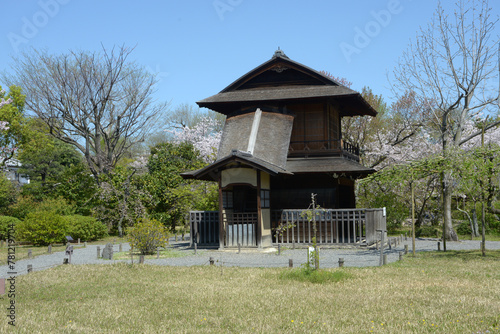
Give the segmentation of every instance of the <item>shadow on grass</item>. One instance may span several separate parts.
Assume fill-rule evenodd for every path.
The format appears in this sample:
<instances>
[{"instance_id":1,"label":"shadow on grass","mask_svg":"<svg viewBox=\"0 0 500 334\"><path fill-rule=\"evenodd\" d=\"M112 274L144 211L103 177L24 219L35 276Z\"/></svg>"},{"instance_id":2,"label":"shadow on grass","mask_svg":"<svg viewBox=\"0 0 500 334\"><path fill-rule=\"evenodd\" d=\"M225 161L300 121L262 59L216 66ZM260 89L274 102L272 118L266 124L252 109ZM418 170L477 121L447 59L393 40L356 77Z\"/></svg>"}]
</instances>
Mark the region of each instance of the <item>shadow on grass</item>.
<instances>
[{"instance_id":1,"label":"shadow on grass","mask_svg":"<svg viewBox=\"0 0 500 334\"><path fill-rule=\"evenodd\" d=\"M490 260L500 260L500 250L488 250L487 248L485 256L482 256L481 250L449 250L445 252L443 251L439 251L420 252L418 257L427 258L450 259L460 259L464 261Z\"/></svg>"},{"instance_id":2,"label":"shadow on grass","mask_svg":"<svg viewBox=\"0 0 500 334\"><path fill-rule=\"evenodd\" d=\"M353 277L353 275L344 271L340 270L330 271L319 269L321 270L315 270L303 268L297 268L283 271L279 274L279 278L283 280L294 280L302 282L308 282L317 284L330 283L340 282L349 279Z\"/></svg>"}]
</instances>

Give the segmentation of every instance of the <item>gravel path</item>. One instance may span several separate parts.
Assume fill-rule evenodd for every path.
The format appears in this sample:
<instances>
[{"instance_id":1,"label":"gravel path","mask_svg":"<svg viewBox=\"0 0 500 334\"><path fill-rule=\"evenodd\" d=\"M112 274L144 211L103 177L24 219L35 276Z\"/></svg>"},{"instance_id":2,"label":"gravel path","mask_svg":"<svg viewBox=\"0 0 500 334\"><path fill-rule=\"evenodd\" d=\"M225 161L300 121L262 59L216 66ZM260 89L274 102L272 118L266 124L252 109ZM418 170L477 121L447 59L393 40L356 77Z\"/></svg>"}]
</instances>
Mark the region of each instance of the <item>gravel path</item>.
<instances>
[{"instance_id":1,"label":"gravel path","mask_svg":"<svg viewBox=\"0 0 500 334\"><path fill-rule=\"evenodd\" d=\"M145 260L146 264L174 266L193 266L208 265L210 256L214 259L216 265L251 267L287 267L291 258L295 267L299 266L307 261L307 249L284 249L278 257L276 248L260 250L242 250L240 254L235 250L227 250L223 251L200 249L195 254L193 249L188 248L190 242L172 242L171 244L183 257ZM320 248L320 262L322 268L338 267L339 258L343 258L345 266L359 267L378 266L380 259L380 251L373 249L354 249L348 248L338 249ZM66 257L64 251L37 257L33 259L27 259L16 261L14 270L9 270L8 265L0 266L0 278L7 278L12 275L19 275L26 274L28 264L32 265L34 272L57 266L62 264L64 258ZM88 264L111 264L121 262L131 263L131 260L109 260L97 259L97 245L90 245L85 248L75 248L71 261L73 265ZM480 241L465 240L457 242L447 242L447 250L467 250L480 248ZM410 238L391 250L385 249L384 254L387 254L387 262L396 262L399 258L399 252L404 251L404 245L407 244L410 252L412 248ZM437 239L416 239L416 251L426 251L437 250ZM500 242L486 242L487 249L500 249ZM129 244L123 244L123 251L129 251ZM114 244L114 251L118 253L119 245ZM101 252L105 245L100 245ZM138 262L137 256L133 262Z\"/></svg>"}]
</instances>

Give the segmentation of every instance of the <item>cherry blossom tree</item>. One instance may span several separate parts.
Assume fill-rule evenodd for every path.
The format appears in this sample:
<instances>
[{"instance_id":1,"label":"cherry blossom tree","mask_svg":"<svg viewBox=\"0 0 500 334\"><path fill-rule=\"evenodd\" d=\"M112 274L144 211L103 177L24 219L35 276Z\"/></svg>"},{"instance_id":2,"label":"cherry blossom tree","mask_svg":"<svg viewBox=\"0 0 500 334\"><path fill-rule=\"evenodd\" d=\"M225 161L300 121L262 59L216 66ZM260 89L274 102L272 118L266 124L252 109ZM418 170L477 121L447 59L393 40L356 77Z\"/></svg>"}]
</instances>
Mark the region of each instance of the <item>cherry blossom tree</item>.
<instances>
[{"instance_id":1,"label":"cherry blossom tree","mask_svg":"<svg viewBox=\"0 0 500 334\"><path fill-rule=\"evenodd\" d=\"M196 150L198 150L202 159L207 163L215 161L222 133L221 121L210 117L204 117L193 126L192 127L186 126L178 130L171 131L174 135L174 142L178 143L187 142L192 144Z\"/></svg>"},{"instance_id":2,"label":"cherry blossom tree","mask_svg":"<svg viewBox=\"0 0 500 334\"><path fill-rule=\"evenodd\" d=\"M458 0L454 14L449 16L440 5L428 27L422 29L401 58L394 72L394 92L414 91L420 104L427 107L430 112L427 125L431 131L435 131L441 147L441 154L445 157L451 152L458 149L468 141L482 133L479 131L468 137L464 135L466 123L481 111L498 109L498 86L491 83L498 74L498 37L494 33L498 18L492 17L492 11L487 0L473 0L468 2ZM447 239L458 240L452 226L451 207L453 178L449 171L442 171L442 191L445 233ZM499 121L487 125L486 131L500 123Z\"/></svg>"}]
</instances>

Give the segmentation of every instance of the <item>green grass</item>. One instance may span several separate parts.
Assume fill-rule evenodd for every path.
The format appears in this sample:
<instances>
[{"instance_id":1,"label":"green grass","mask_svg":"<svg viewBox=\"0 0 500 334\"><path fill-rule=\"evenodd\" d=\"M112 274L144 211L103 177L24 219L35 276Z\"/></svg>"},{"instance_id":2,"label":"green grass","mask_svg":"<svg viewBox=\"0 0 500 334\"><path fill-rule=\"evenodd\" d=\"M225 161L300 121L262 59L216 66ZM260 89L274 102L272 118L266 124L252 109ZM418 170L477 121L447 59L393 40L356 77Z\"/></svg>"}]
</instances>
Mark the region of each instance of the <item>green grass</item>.
<instances>
[{"instance_id":1,"label":"green grass","mask_svg":"<svg viewBox=\"0 0 500 334\"><path fill-rule=\"evenodd\" d=\"M282 280L295 280L301 282L307 282L319 284L324 284L328 283L339 282L353 277L353 275L345 271L341 270L332 271L319 269L320 270L316 270L301 268L297 268L295 269L282 271L279 276Z\"/></svg>"},{"instance_id":2,"label":"green grass","mask_svg":"<svg viewBox=\"0 0 500 334\"><path fill-rule=\"evenodd\" d=\"M500 251L489 251L484 259L477 251L449 252L421 252L415 257L407 256L401 261L382 267L331 269L323 272L341 274L342 279L319 284L287 278L297 269L279 268L269 269L210 266L196 267L174 267L118 264L104 265L66 265L18 277L16 284L16 330L8 326L6 316L0 322L0 333L260 333L485 333L499 333L500 311ZM4 310L10 300L5 295L0 298L0 305Z\"/></svg>"}]
</instances>

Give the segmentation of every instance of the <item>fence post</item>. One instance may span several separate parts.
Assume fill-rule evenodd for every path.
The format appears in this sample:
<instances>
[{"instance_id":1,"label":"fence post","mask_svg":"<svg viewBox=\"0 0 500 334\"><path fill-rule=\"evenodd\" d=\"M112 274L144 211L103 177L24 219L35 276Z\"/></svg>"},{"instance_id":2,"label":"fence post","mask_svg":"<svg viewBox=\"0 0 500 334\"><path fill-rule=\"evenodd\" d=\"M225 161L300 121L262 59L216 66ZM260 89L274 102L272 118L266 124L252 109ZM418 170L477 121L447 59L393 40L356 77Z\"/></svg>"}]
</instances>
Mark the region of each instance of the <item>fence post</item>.
<instances>
[{"instance_id":1,"label":"fence post","mask_svg":"<svg viewBox=\"0 0 500 334\"><path fill-rule=\"evenodd\" d=\"M441 244L439 240L437 243L437 248L439 252L441 249Z\"/></svg>"},{"instance_id":2,"label":"fence post","mask_svg":"<svg viewBox=\"0 0 500 334\"><path fill-rule=\"evenodd\" d=\"M339 258L339 262L337 263L339 263L339 267L343 267L344 265L344 258Z\"/></svg>"},{"instance_id":3,"label":"fence post","mask_svg":"<svg viewBox=\"0 0 500 334\"><path fill-rule=\"evenodd\" d=\"M382 266L384 262L383 261L384 242L384 230L376 230L381 233L381 239L380 254L380 258L379 265Z\"/></svg>"},{"instance_id":4,"label":"fence post","mask_svg":"<svg viewBox=\"0 0 500 334\"><path fill-rule=\"evenodd\" d=\"M401 261L403 257L403 252L399 252L399 261Z\"/></svg>"},{"instance_id":5,"label":"fence post","mask_svg":"<svg viewBox=\"0 0 500 334\"><path fill-rule=\"evenodd\" d=\"M97 259L101 258L100 257L100 246L97 246Z\"/></svg>"},{"instance_id":6,"label":"fence post","mask_svg":"<svg viewBox=\"0 0 500 334\"><path fill-rule=\"evenodd\" d=\"M289 268L293 268L293 259L290 258L289 261Z\"/></svg>"},{"instance_id":7,"label":"fence post","mask_svg":"<svg viewBox=\"0 0 500 334\"><path fill-rule=\"evenodd\" d=\"M241 252L241 245L242 244L238 243L238 254L242 253Z\"/></svg>"},{"instance_id":8,"label":"fence post","mask_svg":"<svg viewBox=\"0 0 500 334\"><path fill-rule=\"evenodd\" d=\"M197 244L195 241L194 246L194 253L196 256L197 250Z\"/></svg>"},{"instance_id":9,"label":"fence post","mask_svg":"<svg viewBox=\"0 0 500 334\"><path fill-rule=\"evenodd\" d=\"M32 272L33 268L32 269L32 264L28 264L27 267L27 272L30 273Z\"/></svg>"},{"instance_id":10,"label":"fence post","mask_svg":"<svg viewBox=\"0 0 500 334\"><path fill-rule=\"evenodd\" d=\"M278 244L278 255L281 255L281 244Z\"/></svg>"}]
</instances>

